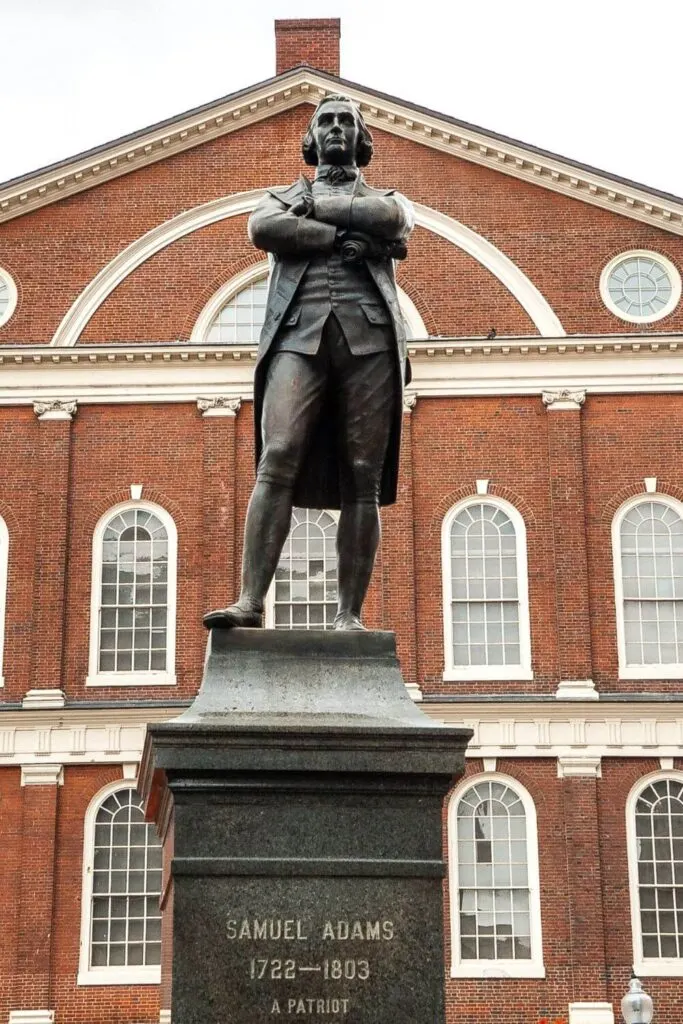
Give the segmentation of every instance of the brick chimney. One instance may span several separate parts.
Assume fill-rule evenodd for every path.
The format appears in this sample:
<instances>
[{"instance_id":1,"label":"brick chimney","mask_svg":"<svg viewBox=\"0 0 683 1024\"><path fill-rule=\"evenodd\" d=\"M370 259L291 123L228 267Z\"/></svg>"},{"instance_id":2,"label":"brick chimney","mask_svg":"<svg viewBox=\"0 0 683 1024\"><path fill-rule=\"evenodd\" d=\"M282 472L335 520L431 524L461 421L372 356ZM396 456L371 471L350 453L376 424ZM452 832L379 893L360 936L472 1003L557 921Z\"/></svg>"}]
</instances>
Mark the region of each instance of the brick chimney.
<instances>
[{"instance_id":1,"label":"brick chimney","mask_svg":"<svg viewBox=\"0 0 683 1024\"><path fill-rule=\"evenodd\" d=\"M275 21L276 53L276 74L280 74L302 64L306 64L322 71L338 76L340 72L340 19L280 19Z\"/></svg>"}]
</instances>

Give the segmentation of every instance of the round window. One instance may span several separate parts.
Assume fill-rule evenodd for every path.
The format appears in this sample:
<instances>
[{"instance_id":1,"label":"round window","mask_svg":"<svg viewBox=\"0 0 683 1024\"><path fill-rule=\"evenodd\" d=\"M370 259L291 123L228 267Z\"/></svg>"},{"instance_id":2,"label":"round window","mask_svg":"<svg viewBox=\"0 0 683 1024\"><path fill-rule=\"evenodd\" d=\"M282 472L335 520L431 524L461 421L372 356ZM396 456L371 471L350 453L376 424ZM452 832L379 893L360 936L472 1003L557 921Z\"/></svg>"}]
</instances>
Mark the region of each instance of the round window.
<instances>
[{"instance_id":1,"label":"round window","mask_svg":"<svg viewBox=\"0 0 683 1024\"><path fill-rule=\"evenodd\" d=\"M12 315L16 306L17 298L17 292L15 284L11 276L4 270L0 266L0 326L6 323Z\"/></svg>"},{"instance_id":2,"label":"round window","mask_svg":"<svg viewBox=\"0 0 683 1024\"><path fill-rule=\"evenodd\" d=\"M681 277L673 263L665 257L651 252L638 250L621 254L610 261L602 272L600 283L601 296L608 309L623 320L635 323L645 323L657 321L672 312L678 304L681 294Z\"/></svg>"}]
</instances>

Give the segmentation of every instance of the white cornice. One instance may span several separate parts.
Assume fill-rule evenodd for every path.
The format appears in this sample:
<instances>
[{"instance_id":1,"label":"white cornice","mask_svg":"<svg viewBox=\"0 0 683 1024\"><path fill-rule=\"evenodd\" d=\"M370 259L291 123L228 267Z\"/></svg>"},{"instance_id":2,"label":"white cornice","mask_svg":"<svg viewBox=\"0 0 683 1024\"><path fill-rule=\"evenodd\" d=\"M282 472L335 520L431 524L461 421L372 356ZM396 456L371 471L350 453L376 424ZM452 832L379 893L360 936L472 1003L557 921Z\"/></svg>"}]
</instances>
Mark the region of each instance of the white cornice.
<instances>
[{"instance_id":1,"label":"white cornice","mask_svg":"<svg viewBox=\"0 0 683 1024\"><path fill-rule=\"evenodd\" d=\"M155 708L97 709L82 709L1 711L0 716L0 768L9 765L59 765L101 763L134 763L140 760L147 723L163 721L180 715L182 708Z\"/></svg>"},{"instance_id":2,"label":"white cornice","mask_svg":"<svg viewBox=\"0 0 683 1024\"><path fill-rule=\"evenodd\" d=\"M332 79L303 68L232 97L225 98L214 105L141 134L127 142L115 142L111 146L25 178L0 190L0 223L185 150L303 103L316 103L326 93L338 92L341 86ZM683 202L667 198L642 188L615 180L604 174L575 166L557 157L542 154L511 141L500 140L471 127L455 124L441 116L416 109L403 102L376 95L372 91L343 83L343 91L358 103L369 125L508 175L677 234L683 234Z\"/></svg>"},{"instance_id":3,"label":"white cornice","mask_svg":"<svg viewBox=\"0 0 683 1024\"><path fill-rule=\"evenodd\" d=\"M683 703L594 703L579 706L555 702L503 703L424 703L420 707L434 720L473 729L474 735L466 751L469 758L541 757L563 759L565 774L580 774L595 770L596 759L608 757L679 757L683 738ZM0 714L0 765L60 765L102 763L133 764L140 760L147 723L167 720L181 714L181 708L147 708L4 711Z\"/></svg>"},{"instance_id":4,"label":"white cornice","mask_svg":"<svg viewBox=\"0 0 683 1024\"><path fill-rule=\"evenodd\" d=\"M432 719L473 729L474 735L467 748L467 757L555 757L565 759L568 774L580 774L584 771L573 764L577 758L587 767L597 759L607 757L678 757L683 743L683 703L592 702L584 704L532 702L526 703L422 703L421 707Z\"/></svg>"},{"instance_id":5,"label":"white cornice","mask_svg":"<svg viewBox=\"0 0 683 1024\"><path fill-rule=\"evenodd\" d=\"M408 344L413 373L410 392L420 398L510 395L540 395L547 391L580 390L590 394L683 392L683 335L654 335L648 334L563 338L515 337L495 339L436 339ZM35 402L76 401L80 408L87 404L196 403L198 399L250 400L257 347L249 346L132 343L125 345L97 345L60 349L43 346L0 346L0 406L34 406Z\"/></svg>"}]
</instances>

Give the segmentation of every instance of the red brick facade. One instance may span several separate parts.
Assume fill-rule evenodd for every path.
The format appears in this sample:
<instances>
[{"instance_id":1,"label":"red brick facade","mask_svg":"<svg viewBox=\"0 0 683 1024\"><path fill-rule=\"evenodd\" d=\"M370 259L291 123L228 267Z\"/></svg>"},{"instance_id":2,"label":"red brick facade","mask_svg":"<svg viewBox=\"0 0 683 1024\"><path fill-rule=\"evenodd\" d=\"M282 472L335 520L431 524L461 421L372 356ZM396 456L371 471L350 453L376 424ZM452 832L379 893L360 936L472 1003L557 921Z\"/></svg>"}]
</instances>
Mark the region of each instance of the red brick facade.
<instances>
[{"instance_id":1,"label":"red brick facade","mask_svg":"<svg viewBox=\"0 0 683 1024\"><path fill-rule=\"evenodd\" d=\"M448 1024L535 1024L542 1017L570 1022L570 1003L614 1003L616 1021L633 959L625 816L630 788L673 755L670 736L681 679L619 679L611 530L615 511L656 477L656 493L683 500L683 402L675 362L683 305L650 327L621 321L604 306L599 289L600 272L613 255L633 249L653 250L683 268L682 235L406 139L388 127L374 130L376 156L366 175L373 185L396 186L412 200L457 221L492 243L534 284L563 324L574 362L569 374L556 338L538 352L546 382L538 387L516 368L505 385L467 391L459 376L473 359L495 381L524 362L524 345L545 341L518 297L474 257L423 227L417 228L398 280L421 314L430 340L414 342L416 404L405 412L398 502L384 511L382 546L364 616L369 628L395 629L405 680L419 687L429 714L498 729L498 742L474 739L468 774L494 769L522 783L535 803L538 822L544 978L450 978L450 912L445 911ZM201 613L233 595L239 578L241 531L253 477L252 409L247 388L235 416L201 416L196 398L221 392L221 381L194 384L192 356L186 390L168 398L149 377L150 399L127 400L126 376L100 401L95 392L104 364L94 356L74 394L65 394L50 355L69 351L45 348L84 287L126 247L165 221L224 196L293 180L303 170L297 147L313 108L304 103L0 224L0 267L12 275L20 293L17 309L0 331L0 512L10 536L0 717L0 1024L15 1010L54 1009L56 1024L151 1024L160 1018L158 985L78 986L84 814L95 793L122 775L126 746L115 730L141 701L170 716L175 702L190 700L199 685L205 637ZM87 687L93 530L106 510L130 499L133 484L171 515L179 532L175 686ZM444 516L480 482L519 511L526 529L533 679L445 680L441 531ZM144 344L186 342L203 307L221 285L264 257L248 243L243 213L191 232L143 261L93 311L72 354L89 345L113 355L123 343L139 380L145 380ZM339 22L278 22L278 74L303 62L338 75ZM680 1024L683 1008L680 979L645 977L660 1024ZM52 734L89 711L109 728L97 757L73 725L70 750L61 751ZM592 680L602 700L567 704L555 697L561 683ZM79 402L73 419L38 419L30 403L58 398ZM24 784L20 765L64 764L62 784ZM587 390L585 403L562 409L544 405L541 390ZM26 353L21 372L34 398L14 400L1 378ZM64 691L63 710L19 708L33 690ZM513 721L527 706L539 722L537 748L530 752L523 723ZM581 355L574 335L614 336ZM37 749L22 758L22 730L36 734ZM491 327L498 334L494 353L481 348ZM563 713L574 741L557 740ZM558 779L558 761L569 756L574 766ZM223 364L227 380L235 365L227 351ZM456 339L476 339L472 356ZM448 338L459 351L449 364Z\"/></svg>"}]
</instances>

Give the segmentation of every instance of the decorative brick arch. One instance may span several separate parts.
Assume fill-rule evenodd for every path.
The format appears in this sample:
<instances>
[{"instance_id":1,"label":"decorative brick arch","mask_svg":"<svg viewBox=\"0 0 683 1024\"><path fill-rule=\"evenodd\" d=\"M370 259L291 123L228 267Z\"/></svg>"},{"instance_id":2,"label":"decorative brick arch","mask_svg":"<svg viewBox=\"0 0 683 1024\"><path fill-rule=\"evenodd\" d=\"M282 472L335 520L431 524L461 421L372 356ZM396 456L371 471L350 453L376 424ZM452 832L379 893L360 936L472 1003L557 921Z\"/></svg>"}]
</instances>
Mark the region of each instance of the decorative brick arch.
<instances>
[{"instance_id":1,"label":"decorative brick arch","mask_svg":"<svg viewBox=\"0 0 683 1024\"><path fill-rule=\"evenodd\" d=\"M642 479L625 486L615 493L604 503L601 520L610 525L619 509L628 499L641 496L644 500L655 500L659 497L671 497L683 503L683 489L680 485L658 478L656 492L652 493L646 491Z\"/></svg>"},{"instance_id":2,"label":"decorative brick arch","mask_svg":"<svg viewBox=\"0 0 683 1024\"><path fill-rule=\"evenodd\" d=\"M450 492L441 499L435 509L430 522L429 531L429 537L439 536L441 531L444 518L450 509L460 501L477 496L485 503L487 497L499 498L505 500L517 510L524 521L525 528L529 531L536 528L536 521L534 513L526 501L515 492L506 487L497 486L490 481L487 494L478 495L475 489L467 485Z\"/></svg>"},{"instance_id":3,"label":"decorative brick arch","mask_svg":"<svg viewBox=\"0 0 683 1024\"><path fill-rule=\"evenodd\" d=\"M265 189L256 189L218 199L186 211L152 229L125 248L91 280L69 309L50 342L53 347L71 347L75 345L86 325L108 296L125 278L150 257L182 237L218 221L251 212L265 193ZM465 225L442 213L421 204L414 204L416 224L444 238L465 251L499 279L526 311L542 337L564 337L566 332L546 299L520 268L492 243Z\"/></svg>"}]
</instances>

